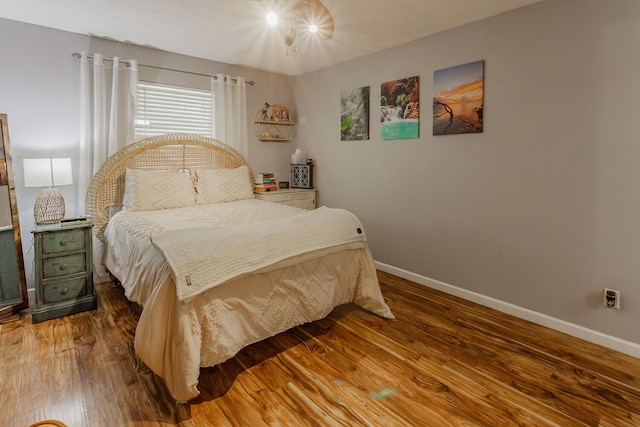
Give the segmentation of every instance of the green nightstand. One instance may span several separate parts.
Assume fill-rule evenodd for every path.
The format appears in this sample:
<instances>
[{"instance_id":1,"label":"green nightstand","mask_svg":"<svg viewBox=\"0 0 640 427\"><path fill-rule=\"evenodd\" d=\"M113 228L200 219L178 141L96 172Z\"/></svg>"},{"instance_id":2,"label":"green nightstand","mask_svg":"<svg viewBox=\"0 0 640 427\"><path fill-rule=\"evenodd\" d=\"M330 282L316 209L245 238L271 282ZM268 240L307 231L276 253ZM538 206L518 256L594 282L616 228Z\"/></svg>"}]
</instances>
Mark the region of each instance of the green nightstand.
<instances>
[{"instance_id":1,"label":"green nightstand","mask_svg":"<svg viewBox=\"0 0 640 427\"><path fill-rule=\"evenodd\" d=\"M33 231L35 252L35 303L32 310L32 321L34 323L97 308L97 300L94 290L92 264L92 222L86 222L63 226L59 224L47 225L37 225Z\"/></svg>"}]
</instances>

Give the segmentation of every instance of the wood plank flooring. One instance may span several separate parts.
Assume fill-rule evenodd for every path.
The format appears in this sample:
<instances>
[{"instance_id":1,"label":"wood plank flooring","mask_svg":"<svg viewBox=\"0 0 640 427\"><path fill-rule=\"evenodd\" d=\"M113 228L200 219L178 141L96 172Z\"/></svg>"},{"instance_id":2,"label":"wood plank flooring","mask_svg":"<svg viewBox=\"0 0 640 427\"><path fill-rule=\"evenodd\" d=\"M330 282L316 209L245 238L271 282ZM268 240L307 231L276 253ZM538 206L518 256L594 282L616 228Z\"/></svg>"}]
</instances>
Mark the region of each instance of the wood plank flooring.
<instances>
[{"instance_id":1,"label":"wood plank flooring","mask_svg":"<svg viewBox=\"0 0 640 427\"><path fill-rule=\"evenodd\" d=\"M105 284L97 284L99 309L32 325L29 310L23 312L19 320L0 325L0 425L22 427L43 419L59 419L72 427L125 426L602 426L640 426L640 359L621 354L381 272L381 289L397 319L385 320L351 305L340 306L325 319L299 327L243 349L236 357L218 366L200 370L200 397L185 405L174 404L163 382L135 357L133 339L140 308L125 299L121 288Z\"/></svg>"}]
</instances>

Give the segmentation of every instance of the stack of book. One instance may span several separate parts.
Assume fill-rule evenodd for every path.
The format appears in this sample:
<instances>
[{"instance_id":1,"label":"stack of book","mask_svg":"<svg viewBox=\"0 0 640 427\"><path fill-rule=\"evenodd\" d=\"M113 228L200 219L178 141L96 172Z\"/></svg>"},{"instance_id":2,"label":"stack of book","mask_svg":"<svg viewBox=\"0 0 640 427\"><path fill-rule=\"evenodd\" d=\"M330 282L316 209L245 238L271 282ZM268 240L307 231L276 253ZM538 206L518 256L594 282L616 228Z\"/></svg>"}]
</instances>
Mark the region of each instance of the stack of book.
<instances>
[{"instance_id":1,"label":"stack of book","mask_svg":"<svg viewBox=\"0 0 640 427\"><path fill-rule=\"evenodd\" d=\"M256 179L255 192L262 192L277 191L277 185L275 175L272 173L259 173L256 175Z\"/></svg>"}]
</instances>

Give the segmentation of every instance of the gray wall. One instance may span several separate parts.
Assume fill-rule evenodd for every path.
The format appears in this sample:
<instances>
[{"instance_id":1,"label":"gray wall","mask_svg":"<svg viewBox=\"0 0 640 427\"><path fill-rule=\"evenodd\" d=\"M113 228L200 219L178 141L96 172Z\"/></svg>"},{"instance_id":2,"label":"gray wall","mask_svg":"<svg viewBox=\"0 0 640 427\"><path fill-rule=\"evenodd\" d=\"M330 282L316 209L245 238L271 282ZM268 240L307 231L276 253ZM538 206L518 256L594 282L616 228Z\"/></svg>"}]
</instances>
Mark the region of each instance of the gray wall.
<instances>
[{"instance_id":1,"label":"gray wall","mask_svg":"<svg viewBox=\"0 0 640 427\"><path fill-rule=\"evenodd\" d=\"M374 257L377 261L628 341L640 344L640 175L637 119L640 108L640 2L635 0L550 0L296 78L296 105L302 114L297 138L306 155L316 159L316 178L320 204L351 209L362 219ZM485 60L484 134L432 136L431 104L433 71L478 60ZM421 117L420 139L380 141L378 102L381 82L420 75ZM371 140L340 142L339 126L340 90L371 85ZM605 286L622 291L622 310L604 309L601 295Z\"/></svg>"},{"instance_id":2,"label":"gray wall","mask_svg":"<svg viewBox=\"0 0 640 427\"><path fill-rule=\"evenodd\" d=\"M108 57L118 56L122 59L136 58L139 63L208 74L221 72L241 76L256 82L255 86L247 86L249 149L249 161L255 171L271 171L284 178L288 177L290 154L294 149L293 143L264 143L257 140L253 131L254 116L265 102L293 106L293 78L289 77L151 49L0 19L0 87L0 112L7 114L15 174L27 279L30 288L34 285L31 234L34 224L33 207L39 188L24 188L22 159L32 157L70 157L75 160L74 176L77 176L77 163L79 152L80 118L79 93L79 60L71 57L72 52L101 53ZM140 78L148 81L209 88L209 79L178 73L156 71L140 67ZM84 213L75 209L77 188L72 185L58 188L65 198L68 217Z\"/></svg>"},{"instance_id":3,"label":"gray wall","mask_svg":"<svg viewBox=\"0 0 640 427\"><path fill-rule=\"evenodd\" d=\"M78 61L70 53L82 50L137 59L143 63L207 73L223 72L242 75L258 84L247 88L250 132L250 162L257 171L270 170L287 177L289 155L297 145L317 161L315 178L321 204L351 209L363 220L375 260L629 341L640 343L640 286L640 265L635 256L640 253L640 169L635 164L640 157L634 123L640 106L640 57L636 54L640 31L640 2L633 0L550 0L330 68L293 78L8 21L0 20L0 112L8 113L28 278L32 287L32 250L28 242L33 224L32 206L39 189L24 189L21 159L42 154L77 158L79 127ZM430 107L433 71L481 59L485 60L485 128L482 134L432 137ZM422 105L421 138L414 140L380 141L377 106L380 82L420 75ZM371 85L372 107L370 141L341 142L339 132L339 94L342 89ZM251 130L253 115L265 101L292 106L298 122L296 144L258 143ZM602 308L602 288L606 286L622 290L622 311ZM185 82L188 77L143 71L141 77L168 83ZM61 187L69 206L76 204L73 187Z\"/></svg>"}]
</instances>

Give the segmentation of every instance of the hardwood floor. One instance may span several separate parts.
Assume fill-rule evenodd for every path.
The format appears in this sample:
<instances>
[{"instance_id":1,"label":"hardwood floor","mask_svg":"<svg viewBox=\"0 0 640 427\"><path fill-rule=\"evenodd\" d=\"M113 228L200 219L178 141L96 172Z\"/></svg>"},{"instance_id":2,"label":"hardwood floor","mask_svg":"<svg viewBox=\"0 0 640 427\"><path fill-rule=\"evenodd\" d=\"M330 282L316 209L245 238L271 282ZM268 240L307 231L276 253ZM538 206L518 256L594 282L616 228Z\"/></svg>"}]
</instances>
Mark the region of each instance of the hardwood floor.
<instances>
[{"instance_id":1,"label":"hardwood floor","mask_svg":"<svg viewBox=\"0 0 640 427\"><path fill-rule=\"evenodd\" d=\"M200 370L200 397L186 405L175 405L161 380L135 357L132 339L140 309L125 299L121 288L103 284L97 285L99 309L32 325L28 309L16 321L0 325L0 425L21 427L42 419L54 418L74 426L334 426L512 426L640 426L640 360L627 356L380 272L382 291L397 319L385 320L351 305L341 306L324 320L305 325L248 347L222 365Z\"/></svg>"}]
</instances>

